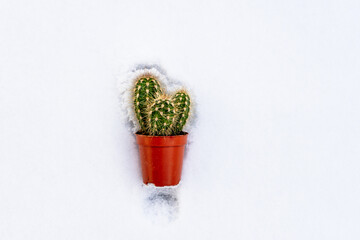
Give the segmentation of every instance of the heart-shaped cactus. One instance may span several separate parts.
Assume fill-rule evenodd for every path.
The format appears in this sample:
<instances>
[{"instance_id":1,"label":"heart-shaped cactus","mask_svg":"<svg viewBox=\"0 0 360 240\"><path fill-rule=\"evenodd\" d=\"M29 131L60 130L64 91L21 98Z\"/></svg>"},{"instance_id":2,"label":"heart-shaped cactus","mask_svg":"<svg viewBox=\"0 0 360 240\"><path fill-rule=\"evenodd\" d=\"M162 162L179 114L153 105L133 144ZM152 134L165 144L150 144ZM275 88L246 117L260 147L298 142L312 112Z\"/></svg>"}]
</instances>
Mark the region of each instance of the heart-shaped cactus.
<instances>
[{"instance_id":1,"label":"heart-shaped cactus","mask_svg":"<svg viewBox=\"0 0 360 240\"><path fill-rule=\"evenodd\" d=\"M190 114L190 95L184 90L178 91L175 95L171 97L165 94L157 80L152 76L142 76L136 81L134 89L134 109L141 128L140 133L148 135L159 136L177 135L182 134L182 130Z\"/></svg>"}]
</instances>

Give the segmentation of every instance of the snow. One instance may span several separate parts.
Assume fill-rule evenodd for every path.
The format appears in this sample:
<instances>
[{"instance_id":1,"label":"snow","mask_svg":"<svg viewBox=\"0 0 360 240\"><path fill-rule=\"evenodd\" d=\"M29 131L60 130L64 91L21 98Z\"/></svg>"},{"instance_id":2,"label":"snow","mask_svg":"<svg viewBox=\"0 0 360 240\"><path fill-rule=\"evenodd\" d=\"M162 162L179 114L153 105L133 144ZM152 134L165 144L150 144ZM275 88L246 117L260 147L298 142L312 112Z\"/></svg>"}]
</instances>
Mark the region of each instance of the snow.
<instances>
[{"instance_id":1,"label":"snow","mask_svg":"<svg viewBox=\"0 0 360 240\"><path fill-rule=\"evenodd\" d=\"M1 1L0 8L0 240L29 239L250 239L358 239L360 235L360 127L360 47L360 2L355 0L311 1L164 1L68 0L62 1ZM119 83L129 71L140 66L156 66L173 82L183 84L192 91L196 104L196 117L191 129L191 142L187 147L181 184L175 188L160 189L142 184L137 150L131 124L123 121L126 117L122 110Z\"/></svg>"}]
</instances>

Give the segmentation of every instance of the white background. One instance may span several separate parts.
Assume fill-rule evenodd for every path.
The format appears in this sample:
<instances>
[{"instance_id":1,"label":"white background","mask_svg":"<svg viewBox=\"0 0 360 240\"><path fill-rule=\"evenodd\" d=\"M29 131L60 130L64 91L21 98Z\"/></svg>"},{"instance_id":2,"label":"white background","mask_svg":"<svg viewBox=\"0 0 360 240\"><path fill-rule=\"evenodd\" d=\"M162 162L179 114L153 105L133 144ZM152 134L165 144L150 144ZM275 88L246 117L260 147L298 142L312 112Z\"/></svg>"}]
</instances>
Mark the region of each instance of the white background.
<instances>
[{"instance_id":1,"label":"white background","mask_svg":"<svg viewBox=\"0 0 360 240\"><path fill-rule=\"evenodd\" d=\"M360 239L360 227L360 2L343 0L271 1L118 1L114 0L22 1L0 0L0 240L27 239L220 239ZM192 91L197 102L197 121L192 130L192 140L185 159L182 184L177 189L178 211L172 220L158 221L165 213L158 212L146 199L146 187L142 186L136 146L133 136L121 119L116 76L137 64L157 64L167 71L168 77L184 82Z\"/></svg>"}]
</instances>

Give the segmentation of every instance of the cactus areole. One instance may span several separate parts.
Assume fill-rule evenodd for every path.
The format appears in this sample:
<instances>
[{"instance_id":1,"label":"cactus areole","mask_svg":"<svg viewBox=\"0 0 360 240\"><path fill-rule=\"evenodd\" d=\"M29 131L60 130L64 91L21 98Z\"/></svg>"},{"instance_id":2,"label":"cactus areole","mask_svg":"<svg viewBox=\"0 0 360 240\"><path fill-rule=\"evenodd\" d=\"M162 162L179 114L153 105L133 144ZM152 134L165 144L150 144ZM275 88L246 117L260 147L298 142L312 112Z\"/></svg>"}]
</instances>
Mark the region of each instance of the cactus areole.
<instances>
[{"instance_id":1,"label":"cactus areole","mask_svg":"<svg viewBox=\"0 0 360 240\"><path fill-rule=\"evenodd\" d=\"M177 91L173 96L167 95L156 78L151 75L145 75L138 78L135 83L133 91L133 97L134 111L141 129L136 134L136 138L139 148L142 171L143 181L146 184L152 183L156 186L171 186L176 185L180 182L181 176L183 157L188 133L182 132L190 113L190 95L184 90Z\"/></svg>"}]
</instances>

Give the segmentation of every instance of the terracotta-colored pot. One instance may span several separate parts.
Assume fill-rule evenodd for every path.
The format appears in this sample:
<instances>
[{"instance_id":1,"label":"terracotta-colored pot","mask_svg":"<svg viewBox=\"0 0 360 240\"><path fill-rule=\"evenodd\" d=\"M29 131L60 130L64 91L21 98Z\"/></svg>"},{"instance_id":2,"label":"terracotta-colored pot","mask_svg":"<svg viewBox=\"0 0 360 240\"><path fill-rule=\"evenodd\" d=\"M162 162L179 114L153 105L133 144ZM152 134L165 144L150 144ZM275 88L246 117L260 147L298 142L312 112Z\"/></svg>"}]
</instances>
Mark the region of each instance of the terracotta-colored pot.
<instances>
[{"instance_id":1,"label":"terracotta-colored pot","mask_svg":"<svg viewBox=\"0 0 360 240\"><path fill-rule=\"evenodd\" d=\"M183 161L184 151L187 140L187 132L183 135L171 136L152 136L136 134L136 139L139 146L139 150L142 170L143 181L145 184L152 183L156 186L170 186L177 185L180 181Z\"/></svg>"}]
</instances>

